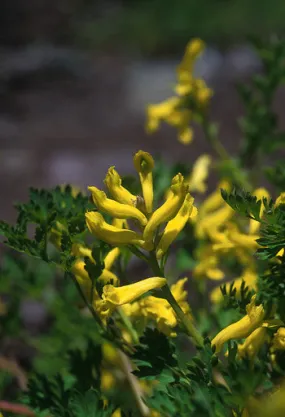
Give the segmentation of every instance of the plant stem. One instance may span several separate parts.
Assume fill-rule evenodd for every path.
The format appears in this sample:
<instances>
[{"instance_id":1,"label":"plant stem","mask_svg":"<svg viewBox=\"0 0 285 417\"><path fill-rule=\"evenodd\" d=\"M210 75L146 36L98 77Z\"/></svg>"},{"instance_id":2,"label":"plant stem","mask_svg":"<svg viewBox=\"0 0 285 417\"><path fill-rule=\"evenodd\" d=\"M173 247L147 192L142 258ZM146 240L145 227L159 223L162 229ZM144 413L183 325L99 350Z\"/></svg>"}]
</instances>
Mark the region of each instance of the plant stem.
<instances>
[{"instance_id":1,"label":"plant stem","mask_svg":"<svg viewBox=\"0 0 285 417\"><path fill-rule=\"evenodd\" d=\"M175 299L168 285L165 285L161 290L163 296L170 304L179 320L183 325L187 333L195 342L196 346L203 346L203 338L193 324L189 317L183 311ZM149 263L152 268L155 275L161 277L165 277L161 270L157 261L157 259L154 251L150 252Z\"/></svg>"},{"instance_id":2,"label":"plant stem","mask_svg":"<svg viewBox=\"0 0 285 417\"><path fill-rule=\"evenodd\" d=\"M129 250L135 255L139 258L143 260L148 263L149 263L148 257L135 246L133 245L128 245Z\"/></svg>"},{"instance_id":3,"label":"plant stem","mask_svg":"<svg viewBox=\"0 0 285 417\"><path fill-rule=\"evenodd\" d=\"M0 410L19 415L23 415L31 417L35 417L35 413L30 409L24 405L11 403L7 401L0 401Z\"/></svg>"},{"instance_id":4,"label":"plant stem","mask_svg":"<svg viewBox=\"0 0 285 417\"><path fill-rule=\"evenodd\" d=\"M223 160L229 160L230 158L226 150L218 138L217 134L217 130L215 129L213 124L210 123L207 117L204 117L202 123L203 130L206 138L209 143L217 155Z\"/></svg>"},{"instance_id":5,"label":"plant stem","mask_svg":"<svg viewBox=\"0 0 285 417\"><path fill-rule=\"evenodd\" d=\"M130 334L132 339L135 344L137 344L139 343L139 339L138 335L131 322L129 318L124 312L122 308L118 307L117 310L118 313L120 317L126 328Z\"/></svg>"},{"instance_id":6,"label":"plant stem","mask_svg":"<svg viewBox=\"0 0 285 417\"><path fill-rule=\"evenodd\" d=\"M137 407L138 416L141 417L147 417L151 414L149 409L143 401L142 396L142 391L138 381L134 374L131 372L133 371L132 366L129 360L129 359L122 351L118 350L118 352L121 362L121 366L124 373L128 382L136 403Z\"/></svg>"}]
</instances>

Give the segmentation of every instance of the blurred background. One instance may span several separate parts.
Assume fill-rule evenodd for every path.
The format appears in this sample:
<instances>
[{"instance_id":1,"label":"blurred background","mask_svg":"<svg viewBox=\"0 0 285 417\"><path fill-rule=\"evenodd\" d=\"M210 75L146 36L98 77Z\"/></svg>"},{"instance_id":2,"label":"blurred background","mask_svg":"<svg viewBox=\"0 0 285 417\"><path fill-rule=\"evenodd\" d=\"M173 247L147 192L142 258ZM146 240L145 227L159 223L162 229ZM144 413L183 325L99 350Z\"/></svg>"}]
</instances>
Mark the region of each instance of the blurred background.
<instances>
[{"instance_id":1,"label":"blurred background","mask_svg":"<svg viewBox=\"0 0 285 417\"><path fill-rule=\"evenodd\" d=\"M234 152L238 137L237 116L241 115L241 107L234 85L260 69L260 62L247 41L247 34L267 37L273 33L284 33L285 0L266 2L251 0L181 0L176 2L168 0L28 0L11 0L0 4L0 179L1 194L0 219L13 220L12 203L26 199L29 186L52 186L62 183L70 183L84 187L89 184L100 185L108 167L114 164L122 175L132 170L132 154L140 148L162 156L168 161L182 161L191 163L202 152L210 152L209 148L198 130L193 145L186 147L177 142L175 131L167 127L148 137L144 131L145 108L148 103L160 101L170 95L175 81L175 69L190 38L201 37L208 45L205 53L196 65L196 73L205 79L215 90L211 113L222 126L222 134L228 151ZM285 103L285 96L281 91L276 106L281 109Z\"/></svg>"}]
</instances>

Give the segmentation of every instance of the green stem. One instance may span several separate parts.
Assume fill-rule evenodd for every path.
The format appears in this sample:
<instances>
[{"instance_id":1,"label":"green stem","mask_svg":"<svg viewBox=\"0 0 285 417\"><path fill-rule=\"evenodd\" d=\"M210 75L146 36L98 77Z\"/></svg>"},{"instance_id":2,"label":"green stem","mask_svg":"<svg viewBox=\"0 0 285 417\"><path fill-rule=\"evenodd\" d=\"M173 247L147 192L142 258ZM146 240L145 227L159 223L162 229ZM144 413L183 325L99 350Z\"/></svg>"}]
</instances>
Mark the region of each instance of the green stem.
<instances>
[{"instance_id":1,"label":"green stem","mask_svg":"<svg viewBox=\"0 0 285 417\"><path fill-rule=\"evenodd\" d=\"M168 285L167 285L162 288L162 293L172 307L180 322L182 322L188 334L194 341L197 347L198 346L203 346L203 338L199 332L195 327L192 322L189 316L184 313L175 299Z\"/></svg>"},{"instance_id":2,"label":"green stem","mask_svg":"<svg viewBox=\"0 0 285 417\"><path fill-rule=\"evenodd\" d=\"M211 146L214 151L220 159L222 161L227 161L230 163L232 159L220 141L217 134L217 130L214 124L210 122L206 116L202 120L202 125L205 137ZM251 186L241 171L236 169L236 166L233 165L232 173L233 179L237 183L244 188L251 191Z\"/></svg>"},{"instance_id":3,"label":"green stem","mask_svg":"<svg viewBox=\"0 0 285 417\"><path fill-rule=\"evenodd\" d=\"M183 325L187 333L194 341L197 346L203 346L203 338L193 324L189 317L183 311L175 299L168 285L165 285L161 290L163 296L170 304L179 320ZM157 259L154 251L150 252L149 263L152 268L155 275L161 277L165 277L161 270L157 261Z\"/></svg>"},{"instance_id":4,"label":"green stem","mask_svg":"<svg viewBox=\"0 0 285 417\"><path fill-rule=\"evenodd\" d=\"M216 129L214 124L210 123L207 117L204 117L202 123L203 130L206 138L209 143L217 155L218 156L223 160L229 160L230 158L226 150L218 138L217 133L217 129Z\"/></svg>"},{"instance_id":5,"label":"green stem","mask_svg":"<svg viewBox=\"0 0 285 417\"><path fill-rule=\"evenodd\" d=\"M118 313L123 323L130 334L132 339L135 344L137 344L139 343L139 339L138 335L131 322L129 318L124 312L122 308L118 307L117 310Z\"/></svg>"},{"instance_id":6,"label":"green stem","mask_svg":"<svg viewBox=\"0 0 285 417\"><path fill-rule=\"evenodd\" d=\"M135 246L133 245L128 245L129 250L135 255L146 262L149 263L149 261L148 257Z\"/></svg>"}]
</instances>

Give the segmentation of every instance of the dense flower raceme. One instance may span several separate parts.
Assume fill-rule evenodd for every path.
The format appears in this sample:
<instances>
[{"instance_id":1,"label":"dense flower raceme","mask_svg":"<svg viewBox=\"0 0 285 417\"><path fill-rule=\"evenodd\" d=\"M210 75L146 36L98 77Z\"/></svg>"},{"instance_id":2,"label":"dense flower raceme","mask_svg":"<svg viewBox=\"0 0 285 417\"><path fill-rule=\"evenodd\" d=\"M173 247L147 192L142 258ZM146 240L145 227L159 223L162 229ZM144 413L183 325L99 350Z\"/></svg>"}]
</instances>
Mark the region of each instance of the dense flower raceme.
<instances>
[{"instance_id":1,"label":"dense flower raceme","mask_svg":"<svg viewBox=\"0 0 285 417\"><path fill-rule=\"evenodd\" d=\"M178 130L178 137L179 141L185 144L189 144L192 140L193 136L193 131L190 125L193 120L197 119L197 115L203 114L206 111L213 93L211 89L207 87L204 81L194 76L194 65L196 60L204 50L205 44L199 39L194 39L187 45L184 57L177 68L177 83L174 90L176 95L158 104L152 104L147 107L147 122L146 127L148 132L153 132L157 130L161 122L163 121L174 127Z\"/></svg>"},{"instance_id":2,"label":"dense flower raceme","mask_svg":"<svg viewBox=\"0 0 285 417\"><path fill-rule=\"evenodd\" d=\"M112 271L112 267L120 252L120 247L126 245L133 245L145 250L149 250L156 253L157 260L163 257L172 243L188 221L197 213L197 209L193 206L194 199L189 192L189 184L195 175L198 179L198 186L203 188L205 176L204 172L208 163L207 157L192 173L192 177L185 180L181 174L177 174L173 179L165 202L157 209L153 209L153 182L152 173L154 166L153 158L147 152L139 151L134 158L134 164L139 176L142 189L142 196L136 196L130 193L122 184L122 180L113 166L108 170L105 180L106 186L111 198L107 196L105 192L95 187L88 187L98 211L86 212L86 220L89 230L99 239L115 247L106 256L104 260L105 267L97 281L102 284L102 295L98 294L96 288L92 288L92 284L85 266L84 256L93 261L91 250L81 245L73 245L72 253L76 258L72 271L88 299L92 301L94 308L103 320L119 308L132 321L137 323L142 331L148 322L153 322L164 333L174 336L177 319L169 303L164 299L150 295L140 299L147 292L159 289L167 283L165 278L157 277L152 277L127 285L121 286L118 278ZM187 279L180 280L171 287L171 292L185 314L190 315L190 309L186 300L187 294L183 287ZM105 213L113 217L112 224L107 222L101 213ZM130 228L131 224L134 230Z\"/></svg>"}]
</instances>

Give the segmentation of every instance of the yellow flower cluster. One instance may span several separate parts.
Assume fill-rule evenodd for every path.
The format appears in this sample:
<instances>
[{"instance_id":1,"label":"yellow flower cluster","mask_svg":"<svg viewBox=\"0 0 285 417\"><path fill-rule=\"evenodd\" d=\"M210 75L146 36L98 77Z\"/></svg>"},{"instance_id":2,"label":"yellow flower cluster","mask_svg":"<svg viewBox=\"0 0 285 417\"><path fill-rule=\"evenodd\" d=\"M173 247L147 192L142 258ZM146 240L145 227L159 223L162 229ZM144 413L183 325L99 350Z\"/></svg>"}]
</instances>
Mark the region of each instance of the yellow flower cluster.
<instances>
[{"instance_id":1,"label":"yellow flower cluster","mask_svg":"<svg viewBox=\"0 0 285 417\"><path fill-rule=\"evenodd\" d=\"M147 122L146 127L148 132L151 133L157 130L161 122L163 121L174 127L178 130L178 138L181 143L188 144L192 141L193 135L193 131L190 125L191 121L195 118L197 114L202 114L207 108L213 93L207 86L203 80L194 77L194 64L198 56L203 52L205 45L200 39L194 39L188 43L183 59L177 69L177 83L175 87L175 91L177 95L170 98L158 104L152 104L147 107Z\"/></svg>"},{"instance_id":2,"label":"yellow flower cluster","mask_svg":"<svg viewBox=\"0 0 285 417\"><path fill-rule=\"evenodd\" d=\"M188 184L180 173L173 178L166 201L157 209L153 211L153 175L154 161L151 155L147 152L139 151L134 155L134 165L139 175L142 191L142 196L136 196L130 193L122 184L121 178L113 166L108 171L105 179L105 183L112 198L108 198L104 191L102 191L95 187L89 187L94 203L99 211L95 212L86 212L86 219L87 225L91 233L101 240L115 246L126 245L135 245L149 251L156 250L157 257L160 258L166 253L170 245L175 239L193 213L193 206L194 198L190 195ZM109 215L114 218L113 224L108 224L105 220L101 212ZM128 228L127 219L132 221L136 230L132 230ZM163 232L157 237L158 229L165 223L167 223Z\"/></svg>"},{"instance_id":3,"label":"yellow flower cluster","mask_svg":"<svg viewBox=\"0 0 285 417\"><path fill-rule=\"evenodd\" d=\"M147 324L155 322L157 329L168 336L175 337L176 333L174 329L178 326L177 318L171 306L165 299L152 296L147 296L131 304L125 304L122 308L125 313L136 325L135 327L143 331ZM184 286L187 281L187 277L179 280L171 286L171 291L175 299L183 310L184 314L189 316L191 318L190 308L187 299L187 293L184 289Z\"/></svg>"},{"instance_id":4,"label":"yellow flower cluster","mask_svg":"<svg viewBox=\"0 0 285 417\"><path fill-rule=\"evenodd\" d=\"M227 203L222 199L220 191L221 188L229 190L231 185L224 180L218 185L218 189L211 194L203 203L199 208L199 212L195 222L195 231L197 237L202 243L196 254L198 262L193 272L194 276L198 279L207 278L213 280L222 280L225 276L223 261L224 261L225 254L229 254L235 258L243 268L242 273L237 277L226 283L227 290L234 280L237 294L239 294L243 281L251 289L256 289L257 275L255 264L253 256L258 246L257 240L259 236L260 223L252 219L247 223L237 223L235 213ZM264 188L259 188L252 193L260 200L264 198L270 199L269 194ZM223 298L219 286L211 292L210 298L214 302L218 302ZM264 212L264 206L262 202L260 212L261 217Z\"/></svg>"},{"instance_id":5,"label":"yellow flower cluster","mask_svg":"<svg viewBox=\"0 0 285 417\"><path fill-rule=\"evenodd\" d=\"M105 192L95 187L88 187L98 211L86 212L86 222L89 229L96 237L115 247L106 254L104 261L104 268L97 281L102 285L102 292L99 296L96 288L92 288L92 282L85 268L84 258L88 257L92 263L95 263L90 249L80 244L73 244L72 253L76 258L72 270L85 296L92 304L95 310L104 322L117 308L130 320L140 324L137 330L143 330L147 322L153 322L164 333L174 336L177 324L177 318L169 303L164 299L148 295L141 300L141 296L151 291L160 289L167 284L166 279L159 276L147 278L128 285L120 286L119 279L112 271L113 264L120 254L120 246L125 245L134 245L145 250L153 251L158 259L164 256L170 245L175 239L186 223L196 211L193 205L194 199L190 194L188 182L178 173L173 179L165 201L158 209L153 209L153 176L154 160L148 152L139 151L134 157L134 165L139 175L142 191L142 196L136 196L130 193L122 184L121 178L113 166L108 170L105 180L106 186L111 198L107 196ZM186 278L179 281L171 287L172 295L186 315L190 314L190 309L186 300L187 294L183 288ZM113 217L112 224L106 222L101 212ZM204 180L204 176L199 172L201 184ZM161 226L166 223L164 229L159 233ZM131 225L134 230L129 229Z\"/></svg>"},{"instance_id":6,"label":"yellow flower cluster","mask_svg":"<svg viewBox=\"0 0 285 417\"><path fill-rule=\"evenodd\" d=\"M235 339L247 338L249 336L261 325L264 319L265 313L263 306L255 304L255 296L253 296L250 303L246 308L247 314L243 318L220 331L212 340L212 345L216 347L216 353L220 352L220 351L225 343L230 340Z\"/></svg>"}]
</instances>

